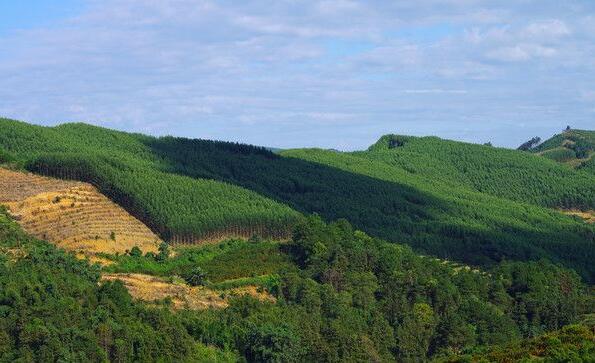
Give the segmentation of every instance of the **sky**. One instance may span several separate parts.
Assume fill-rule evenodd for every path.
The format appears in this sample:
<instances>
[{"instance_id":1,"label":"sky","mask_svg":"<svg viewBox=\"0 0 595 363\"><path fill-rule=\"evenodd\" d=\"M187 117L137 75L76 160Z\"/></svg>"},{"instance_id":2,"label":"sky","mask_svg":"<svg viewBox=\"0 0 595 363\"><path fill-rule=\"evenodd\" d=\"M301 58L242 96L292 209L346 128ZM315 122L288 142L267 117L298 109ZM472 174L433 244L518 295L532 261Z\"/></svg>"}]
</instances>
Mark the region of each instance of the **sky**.
<instances>
[{"instance_id":1,"label":"sky","mask_svg":"<svg viewBox=\"0 0 595 363\"><path fill-rule=\"evenodd\" d=\"M498 1L464 0L366 0L274 0L270 1L148 0L4 0L0 2L0 116L49 126L67 122L84 122L125 131L233 141L283 148L318 147L351 150L364 149L384 134L435 135L445 138L514 148L533 136L548 137L567 127L595 129L595 1L506 0Z\"/></svg>"}]
</instances>

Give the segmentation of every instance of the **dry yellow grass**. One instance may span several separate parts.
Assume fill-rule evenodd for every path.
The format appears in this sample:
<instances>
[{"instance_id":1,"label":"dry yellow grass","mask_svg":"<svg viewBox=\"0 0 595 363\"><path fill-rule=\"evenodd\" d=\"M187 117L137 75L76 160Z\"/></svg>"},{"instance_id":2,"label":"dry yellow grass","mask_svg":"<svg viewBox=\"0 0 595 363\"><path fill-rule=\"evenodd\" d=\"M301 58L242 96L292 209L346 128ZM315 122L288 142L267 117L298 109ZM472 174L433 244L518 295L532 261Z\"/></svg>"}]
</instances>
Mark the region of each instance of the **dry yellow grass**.
<instances>
[{"instance_id":1,"label":"dry yellow grass","mask_svg":"<svg viewBox=\"0 0 595 363\"><path fill-rule=\"evenodd\" d=\"M224 293L203 287L192 287L182 283L174 283L165 281L164 279L149 275L129 273L119 274L114 273L112 274L103 274L101 279L106 281L118 280L122 281L132 296L136 299L148 302L170 298L174 309L191 309L198 310L210 308L224 308L228 306L227 298L231 296L248 295L264 301L275 301L272 297L266 293L257 291L257 287L249 286L227 290Z\"/></svg>"},{"instance_id":2,"label":"dry yellow grass","mask_svg":"<svg viewBox=\"0 0 595 363\"><path fill-rule=\"evenodd\" d=\"M8 170L0 168L0 203L7 206L11 214L27 233L41 239L45 239L65 249L89 255L96 253L123 253L136 245L145 252L158 250L159 238L151 230L101 193L92 185L80 182L68 181Z\"/></svg>"},{"instance_id":3,"label":"dry yellow grass","mask_svg":"<svg viewBox=\"0 0 595 363\"><path fill-rule=\"evenodd\" d=\"M595 223L595 211L591 210L587 211L576 210L572 209L563 209L559 211L565 214L577 216L581 218L587 223Z\"/></svg>"}]
</instances>

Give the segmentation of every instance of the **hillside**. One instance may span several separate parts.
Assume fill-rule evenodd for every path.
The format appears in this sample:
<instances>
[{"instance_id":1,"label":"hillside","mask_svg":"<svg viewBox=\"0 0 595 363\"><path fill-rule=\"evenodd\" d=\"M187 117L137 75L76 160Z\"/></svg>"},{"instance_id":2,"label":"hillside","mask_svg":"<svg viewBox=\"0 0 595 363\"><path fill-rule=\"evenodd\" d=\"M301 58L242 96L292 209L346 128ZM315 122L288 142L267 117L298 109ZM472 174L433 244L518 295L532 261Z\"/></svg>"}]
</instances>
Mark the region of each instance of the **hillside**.
<instances>
[{"instance_id":1,"label":"hillside","mask_svg":"<svg viewBox=\"0 0 595 363\"><path fill-rule=\"evenodd\" d=\"M583 313L591 310L593 301L575 273L544 261L524 263L503 263L484 273L459 268L435 259L416 255L407 247L375 239L355 230L344 220L327 225L319 217L310 217L297 225L289 245L268 241L235 241L184 249L174 256L132 253L113 257L116 264L103 269L126 269L135 266L168 267L169 278L176 280L178 272L191 282L197 266L204 266L206 273L200 285L224 287L209 281L235 277L230 282L237 286L238 277L253 279L264 271L275 276L265 287L276 299L263 301L246 296L230 298L225 304L215 295L211 303L219 309L196 310L182 309L172 314L170 308L178 304L177 296L168 299L169 290L183 288L158 279L128 273L123 278L137 297L143 300L142 285L151 279L161 287L155 292L167 298L161 301L134 301L114 274L105 274L104 281L99 281L99 268L75 259L45 242L29 238L0 210L0 332L0 361L11 361L24 357L31 361L246 361L250 362L355 361L418 361L499 344L517 344L521 338L534 336L576 322ZM277 250L276 260L256 258L261 252Z\"/></svg>"},{"instance_id":2,"label":"hillside","mask_svg":"<svg viewBox=\"0 0 595 363\"><path fill-rule=\"evenodd\" d=\"M543 160L529 154L507 149L445 140L434 137L414 137L395 135L385 135L365 152L356 155L380 161L404 169L410 173L433 179L447 180L456 186L465 186L484 193L513 200L551 207L571 206L576 207L592 208L595 204L593 197L595 194L594 177L570 171L554 163Z\"/></svg>"},{"instance_id":3,"label":"hillside","mask_svg":"<svg viewBox=\"0 0 595 363\"><path fill-rule=\"evenodd\" d=\"M87 183L67 181L8 170L0 167L0 204L4 204L26 232L35 237L45 239L67 250L80 252L86 255L97 253L124 253L136 246L146 251L156 252L160 240L151 230L119 206L97 191L95 187Z\"/></svg>"},{"instance_id":4,"label":"hillside","mask_svg":"<svg viewBox=\"0 0 595 363\"><path fill-rule=\"evenodd\" d=\"M300 215L284 205L243 188L209 179L190 178L180 173L171 172L172 165L151 150L150 143L154 139L143 135L123 133L83 124L67 124L53 128L45 128L0 118L0 146L6 158L37 172L45 174L91 182L102 192L149 226L164 239L180 242L215 240L228 236L248 237L255 234L277 237L286 237L292 225ZM238 145L221 143L222 147L245 149L252 152L252 148ZM262 148L256 151L270 153Z\"/></svg>"},{"instance_id":5,"label":"hillside","mask_svg":"<svg viewBox=\"0 0 595 363\"><path fill-rule=\"evenodd\" d=\"M538 145L530 150L532 152L542 156L570 166L574 168L595 174L595 161L592 156L595 155L595 131L569 129L560 134L555 135L549 139Z\"/></svg>"},{"instance_id":6,"label":"hillside","mask_svg":"<svg viewBox=\"0 0 595 363\"><path fill-rule=\"evenodd\" d=\"M375 236L411 245L419 251L476 265L489 266L503 259L524 260L547 258L573 268L589 281L595 280L593 239L594 227L578 219L565 216L545 207L592 209L595 202L593 176L572 170L547 159L521 152L429 138L414 138L400 147L382 147L383 140L366 152L342 153L313 149L287 150L278 155L261 148L230 143L167 137L159 138L113 131L82 124L68 124L52 128L40 127L5 119L0 121L0 147L5 158L36 172L89 181L168 241L199 241L257 234L266 237L287 238L292 225L299 221L303 213L317 213L327 220L346 218L358 228Z\"/></svg>"},{"instance_id":7,"label":"hillside","mask_svg":"<svg viewBox=\"0 0 595 363\"><path fill-rule=\"evenodd\" d=\"M148 306L134 301L120 282L108 282L100 283L98 267L89 265L86 261L77 259L52 245L25 235L17 224L10 220L2 207L0 207L0 321L0 361L7 362L23 361L42 362L67 361L71 362L132 361L202 361L225 362L237 361L233 354L226 354L222 350L206 347L191 336L182 323L182 319L169 311L158 306Z\"/></svg>"}]
</instances>

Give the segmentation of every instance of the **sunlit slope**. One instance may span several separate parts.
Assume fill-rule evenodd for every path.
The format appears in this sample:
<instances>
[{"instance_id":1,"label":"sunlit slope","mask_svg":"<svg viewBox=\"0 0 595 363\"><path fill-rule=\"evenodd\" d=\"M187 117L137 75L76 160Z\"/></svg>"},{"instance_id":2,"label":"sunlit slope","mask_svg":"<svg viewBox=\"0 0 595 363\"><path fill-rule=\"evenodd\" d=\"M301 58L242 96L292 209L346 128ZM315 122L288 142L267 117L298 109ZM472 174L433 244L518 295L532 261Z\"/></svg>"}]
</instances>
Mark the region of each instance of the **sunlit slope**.
<instances>
[{"instance_id":1,"label":"sunlit slope","mask_svg":"<svg viewBox=\"0 0 595 363\"><path fill-rule=\"evenodd\" d=\"M555 135L529 151L542 156L578 169L595 174L595 161L593 157L595 154L595 131L569 129L560 134Z\"/></svg>"},{"instance_id":2,"label":"sunlit slope","mask_svg":"<svg viewBox=\"0 0 595 363\"><path fill-rule=\"evenodd\" d=\"M286 234L291 224L300 217L298 213L317 213L327 220L346 218L358 228L372 234L392 241L406 243L425 253L478 265L488 265L503 259L523 260L547 258L574 268L589 281L595 280L593 238L594 226L544 207L572 206L576 208L593 204L593 185L589 176L535 155L485 147L489 156L474 160L474 155L483 155L484 147L463 144L464 151L450 150L459 159L468 160L467 166L433 156L438 151L412 153L402 160L393 150L350 153L316 150L285 151L278 155L262 148L229 143L168 137L160 138L117 132L81 124L69 124L53 128L36 127L3 119L0 123L0 146L9 157L21 162L32 170L94 181L111 198L118 201L166 238L190 235L209 236L223 231L233 233ZM478 173L469 169L477 164L480 170L501 170L497 173ZM438 144L445 143L455 149L460 143L430 139Z\"/></svg>"},{"instance_id":3,"label":"sunlit slope","mask_svg":"<svg viewBox=\"0 0 595 363\"><path fill-rule=\"evenodd\" d=\"M95 187L86 183L67 181L8 170L0 168L0 203L8 207L12 215L27 233L37 238L44 239L68 250L85 254L104 253L124 253L136 245L145 251L156 251L160 239L151 230L116 204L97 191Z\"/></svg>"},{"instance_id":4,"label":"sunlit slope","mask_svg":"<svg viewBox=\"0 0 595 363\"><path fill-rule=\"evenodd\" d=\"M366 152L354 153L358 156L383 162L419 176L451 183L457 186L465 186L484 193L523 202L552 207L570 207L592 209L595 204L595 176L575 171L552 161L525 152L488 146L458 142L431 137L415 137L395 135L385 135Z\"/></svg>"}]
</instances>

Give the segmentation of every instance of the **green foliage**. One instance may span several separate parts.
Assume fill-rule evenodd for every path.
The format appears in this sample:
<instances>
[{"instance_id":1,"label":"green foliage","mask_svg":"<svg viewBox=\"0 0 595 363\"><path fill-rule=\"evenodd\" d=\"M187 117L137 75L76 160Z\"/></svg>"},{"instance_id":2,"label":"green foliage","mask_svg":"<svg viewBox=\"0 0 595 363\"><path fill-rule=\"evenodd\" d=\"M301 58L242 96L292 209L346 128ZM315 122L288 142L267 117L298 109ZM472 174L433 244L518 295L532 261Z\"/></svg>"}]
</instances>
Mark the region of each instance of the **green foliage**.
<instances>
[{"instance_id":1,"label":"green foliage","mask_svg":"<svg viewBox=\"0 0 595 363\"><path fill-rule=\"evenodd\" d=\"M514 202L513 198L532 198L534 203L558 200L561 205L572 205L574 200L590 205L595 201L594 192L595 181L590 175L580 174L537 156L514 151L476 145L468 145L431 138L424 138L418 143L413 138L400 147L384 151L348 153L337 154L321 150L301 150L285 151L285 155L323 164L371 178L377 182L363 190L351 193L354 204L342 203L343 209L330 201L317 205L318 212L325 217L346 218L357 227L371 234L390 240L408 244L420 251L440 257L462 261L470 264L488 266L503 259L524 260L547 258L575 269L588 281L595 279L592 261L595 257L593 246L594 227L534 204ZM516 159L520 160L518 167L505 167ZM581 180L583 187L567 187ZM335 180L333 190L340 188ZM326 197L336 191L325 191ZM541 164L544 173L538 171ZM573 195L567 193L574 189Z\"/></svg>"},{"instance_id":2,"label":"green foliage","mask_svg":"<svg viewBox=\"0 0 595 363\"><path fill-rule=\"evenodd\" d=\"M138 246L134 246L129 252L129 255L134 258L138 258L143 256L141 255L143 255L141 250Z\"/></svg>"},{"instance_id":3,"label":"green foliage","mask_svg":"<svg viewBox=\"0 0 595 363\"><path fill-rule=\"evenodd\" d=\"M564 148L558 148L554 149L548 150L541 154L542 156L555 161L560 162L566 162L572 160L576 158L576 155L574 151Z\"/></svg>"},{"instance_id":4,"label":"green foliage","mask_svg":"<svg viewBox=\"0 0 595 363\"><path fill-rule=\"evenodd\" d=\"M118 132L82 124L66 124L51 129L0 118L0 147L18 156L20 161L30 170L60 177L89 181L97 185L101 191L120 204L166 239L182 240L205 239L228 235L254 235L282 237L295 222L300 215L288 207L243 188L214 180L191 178L172 171L168 162L152 150L150 143L157 139L141 135ZM251 147L227 143L219 143L224 147L234 150L246 150L250 151Z\"/></svg>"},{"instance_id":5,"label":"green foliage","mask_svg":"<svg viewBox=\"0 0 595 363\"><path fill-rule=\"evenodd\" d=\"M539 137L533 137L533 138L522 144L517 148L517 150L526 151L530 150L536 146L541 142L541 138Z\"/></svg>"},{"instance_id":6,"label":"green foliage","mask_svg":"<svg viewBox=\"0 0 595 363\"><path fill-rule=\"evenodd\" d=\"M204 276L198 266L208 273L210 264L217 265L215 279L237 278L210 285L223 288L249 284L268 285L277 298L276 303L258 301L250 297L233 297L227 309L196 311L183 310L173 314L165 308L150 307L134 302L120 282L98 283L99 270L45 243L28 238L4 213L0 213L0 316L0 361L28 360L35 361L202 361L295 362L420 361L466 353L475 354L486 346L497 344L518 347L519 337L528 337L577 321L578 316L593 309L593 302L575 273L544 261L503 263L488 272L475 271L443 261L414 254L409 247L388 243L355 230L344 219L327 225L317 216L311 216L296 226L291 242L285 246L271 242L228 241L220 244L179 250L175 255L158 262L155 255L131 254L113 257L116 263L107 269L150 266L160 272ZM581 339L563 337L556 345L548 341L547 355L557 358L589 357L593 348ZM569 326L562 328L564 333L588 338L591 333ZM507 352L494 347L487 357L506 356ZM276 274L251 276L266 271ZM240 269L234 265L252 265Z\"/></svg>"},{"instance_id":7,"label":"green foliage","mask_svg":"<svg viewBox=\"0 0 595 363\"><path fill-rule=\"evenodd\" d=\"M468 354L437 359L440 362L467 362L471 361L476 362L526 362L540 361L551 362L592 362L595 355L595 324L586 322L583 323L565 326L560 330L552 332L530 339L506 345L493 347L476 353L468 353Z\"/></svg>"},{"instance_id":8,"label":"green foliage","mask_svg":"<svg viewBox=\"0 0 595 363\"><path fill-rule=\"evenodd\" d=\"M159 245L158 249L158 253L155 257L155 259L159 262L163 262L167 260L170 254L168 242L163 242Z\"/></svg>"},{"instance_id":9,"label":"green foliage","mask_svg":"<svg viewBox=\"0 0 595 363\"><path fill-rule=\"evenodd\" d=\"M456 267L442 261L416 255L407 247L384 242L354 230L345 220L326 225L319 217L313 216L296 226L292 241L286 250L301 269L282 272L275 292L277 304L263 303L247 297L232 300L228 309L218 311L208 310L193 315L182 313L188 332L204 343L225 349L234 348L250 361L318 361L322 362L363 361L421 361L477 350L484 346L518 342L519 338L541 333L550 327L573 322L588 308L584 303L588 295L576 274L543 261L531 263L506 263L486 273ZM527 330L524 321L533 321L535 330ZM569 310L569 304L578 307ZM519 309L521 305L532 308Z\"/></svg>"},{"instance_id":10,"label":"green foliage","mask_svg":"<svg viewBox=\"0 0 595 363\"><path fill-rule=\"evenodd\" d=\"M256 244L239 240L229 240L215 245L207 245L199 248L191 247L177 249L177 253L172 257L165 259L150 255L133 255L107 256L116 263L104 269L108 272L142 273L165 277L175 275L182 276L187 280L199 266L203 275L203 282L207 280L214 283L246 277L255 277L276 274L283 270L292 269L291 259L282 251L282 247L279 243L264 241Z\"/></svg>"},{"instance_id":11,"label":"green foliage","mask_svg":"<svg viewBox=\"0 0 595 363\"><path fill-rule=\"evenodd\" d=\"M431 307L425 303L418 303L413 306L411 314L406 316L403 320L402 324L397 328L397 345L401 356L407 360L422 360L426 358L430 346L430 342L435 329L435 323L434 313Z\"/></svg>"},{"instance_id":12,"label":"green foliage","mask_svg":"<svg viewBox=\"0 0 595 363\"><path fill-rule=\"evenodd\" d=\"M188 285L195 286L201 286L205 284L206 282L206 275L203 269L198 266L194 267L190 270L190 271L185 274L184 279Z\"/></svg>"},{"instance_id":13,"label":"green foliage","mask_svg":"<svg viewBox=\"0 0 595 363\"><path fill-rule=\"evenodd\" d=\"M213 361L234 361L234 355L214 348L207 348L193 339L188 333L179 317L162 308L152 308L133 302L125 287L119 282L107 282L99 284L99 271L97 266L92 266L46 243L29 238L2 212L0 216L0 300L0 361L32 361L43 362L66 361L70 362L107 361L129 362L136 361L198 361L206 357L214 357Z\"/></svg>"},{"instance_id":14,"label":"green foliage","mask_svg":"<svg viewBox=\"0 0 595 363\"><path fill-rule=\"evenodd\" d=\"M16 158L8 152L0 148L0 164L10 163L16 161Z\"/></svg>"}]
</instances>

